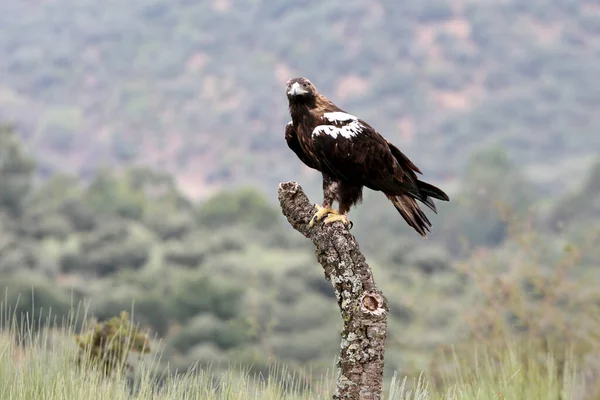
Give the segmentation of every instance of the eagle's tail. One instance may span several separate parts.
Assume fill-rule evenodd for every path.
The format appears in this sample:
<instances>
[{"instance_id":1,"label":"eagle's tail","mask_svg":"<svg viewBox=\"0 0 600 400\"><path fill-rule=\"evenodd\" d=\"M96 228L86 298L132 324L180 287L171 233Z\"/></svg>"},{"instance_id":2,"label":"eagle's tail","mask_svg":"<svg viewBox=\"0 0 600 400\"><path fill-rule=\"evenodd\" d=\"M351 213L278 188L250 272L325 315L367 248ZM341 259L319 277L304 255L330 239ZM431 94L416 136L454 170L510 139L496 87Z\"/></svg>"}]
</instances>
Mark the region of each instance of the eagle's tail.
<instances>
[{"instance_id":1,"label":"eagle's tail","mask_svg":"<svg viewBox=\"0 0 600 400\"><path fill-rule=\"evenodd\" d=\"M449 201L449 198L447 194L437 187L428 183L418 180L417 181L417 186L420 192L427 196L429 196L441 200L445 201Z\"/></svg>"},{"instance_id":2,"label":"eagle's tail","mask_svg":"<svg viewBox=\"0 0 600 400\"><path fill-rule=\"evenodd\" d=\"M388 195L397 195L406 194L415 199L420 201L433 211L437 213L436 207L432 199L433 198L445 201L449 201L449 196L440 189L428 183L418 180L415 182L404 182L400 179L394 178L393 190L386 190Z\"/></svg>"},{"instance_id":3,"label":"eagle's tail","mask_svg":"<svg viewBox=\"0 0 600 400\"><path fill-rule=\"evenodd\" d=\"M397 195L386 195L386 196L392 203L407 223L410 226L416 230L421 236L426 237L428 232L430 231L431 223L412 196L407 194ZM433 204L433 203L429 198L428 200Z\"/></svg>"},{"instance_id":4,"label":"eagle's tail","mask_svg":"<svg viewBox=\"0 0 600 400\"><path fill-rule=\"evenodd\" d=\"M417 198L430 208L433 211L437 213L436 206L431 198L433 198L444 201L449 201L447 194L437 187L423 181L417 180L416 184L419 192L419 196Z\"/></svg>"}]
</instances>

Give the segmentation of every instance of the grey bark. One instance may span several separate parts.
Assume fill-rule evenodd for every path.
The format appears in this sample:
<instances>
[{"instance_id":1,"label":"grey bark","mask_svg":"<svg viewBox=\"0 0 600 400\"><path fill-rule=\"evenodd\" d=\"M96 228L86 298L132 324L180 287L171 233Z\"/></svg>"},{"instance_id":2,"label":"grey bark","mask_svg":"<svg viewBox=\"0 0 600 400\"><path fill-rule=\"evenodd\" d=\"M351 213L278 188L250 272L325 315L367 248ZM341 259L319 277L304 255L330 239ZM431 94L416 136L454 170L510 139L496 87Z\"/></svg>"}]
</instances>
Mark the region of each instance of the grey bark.
<instances>
[{"instance_id":1,"label":"grey bark","mask_svg":"<svg viewBox=\"0 0 600 400\"><path fill-rule=\"evenodd\" d=\"M309 229L309 221L317 210L296 182L286 182L279 185L278 196L283 213L294 229L312 241L315 247L317 259L324 269L326 279L331 282L340 310L343 323L340 357L338 362L339 372L336 390L332 399L361 399L370 400L381 399L383 380L385 342L387 334L387 318L388 312L387 301L374 282L372 272L360 250L356 239L343 224L338 222L325 225L319 223Z\"/></svg>"}]
</instances>

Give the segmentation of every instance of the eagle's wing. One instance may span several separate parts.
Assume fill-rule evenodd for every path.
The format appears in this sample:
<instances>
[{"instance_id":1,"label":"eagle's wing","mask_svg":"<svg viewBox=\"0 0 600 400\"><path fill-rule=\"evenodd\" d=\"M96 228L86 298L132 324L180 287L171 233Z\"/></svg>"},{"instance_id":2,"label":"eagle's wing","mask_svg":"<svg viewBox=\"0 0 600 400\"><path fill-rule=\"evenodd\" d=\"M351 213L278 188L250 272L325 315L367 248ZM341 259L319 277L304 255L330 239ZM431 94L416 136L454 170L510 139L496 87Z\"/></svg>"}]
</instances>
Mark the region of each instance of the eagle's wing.
<instances>
[{"instance_id":1,"label":"eagle's wing","mask_svg":"<svg viewBox=\"0 0 600 400\"><path fill-rule=\"evenodd\" d=\"M297 135L297 131L292 122L289 122L286 126L285 134L285 138L287 143L289 147L298 157L303 163L309 167L314 169L318 169L319 164L316 159L314 155L304 150Z\"/></svg>"},{"instance_id":2,"label":"eagle's wing","mask_svg":"<svg viewBox=\"0 0 600 400\"><path fill-rule=\"evenodd\" d=\"M419 170L396 148L377 132L366 122L350 114L340 111L326 113L322 115L312 133L313 145L321 163L321 167L334 177L355 184L363 185L374 190L379 190L390 194L419 193L415 171ZM398 162L403 157L407 162Z\"/></svg>"},{"instance_id":3,"label":"eagle's wing","mask_svg":"<svg viewBox=\"0 0 600 400\"><path fill-rule=\"evenodd\" d=\"M313 146L318 157L322 170L326 171L333 177L354 185L362 185L374 190L383 191L408 224L424 237L431 224L427 217L419 207L415 200L419 200L436 212L435 204L429 196L444 200L448 199L447 195L437 188L417 179L416 173L420 173L419 169L400 151L364 121L343 111L323 113L312 132Z\"/></svg>"},{"instance_id":4,"label":"eagle's wing","mask_svg":"<svg viewBox=\"0 0 600 400\"><path fill-rule=\"evenodd\" d=\"M418 167L412 163L410 159L395 146L390 142L386 139L384 139L386 142L395 159L396 159L400 166L404 168L406 173L410 174L416 181L417 178L416 173L423 174Z\"/></svg>"}]
</instances>

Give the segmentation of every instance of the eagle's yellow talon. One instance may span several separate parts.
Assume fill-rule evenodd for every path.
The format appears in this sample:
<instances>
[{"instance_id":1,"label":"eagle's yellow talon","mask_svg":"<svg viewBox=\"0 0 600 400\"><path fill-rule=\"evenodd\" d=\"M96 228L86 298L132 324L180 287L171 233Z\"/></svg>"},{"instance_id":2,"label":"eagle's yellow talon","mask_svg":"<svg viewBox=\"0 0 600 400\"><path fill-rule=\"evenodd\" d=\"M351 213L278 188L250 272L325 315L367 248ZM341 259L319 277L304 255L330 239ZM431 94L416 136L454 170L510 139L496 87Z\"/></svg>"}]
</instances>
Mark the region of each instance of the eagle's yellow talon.
<instances>
[{"instance_id":1,"label":"eagle's yellow talon","mask_svg":"<svg viewBox=\"0 0 600 400\"><path fill-rule=\"evenodd\" d=\"M338 213L338 214L334 215L330 215L322 222L325 224L333 223L338 221L343 223L348 226L349 226L350 230L352 228L353 224L348 218L346 215L342 215Z\"/></svg>"},{"instance_id":2,"label":"eagle's yellow talon","mask_svg":"<svg viewBox=\"0 0 600 400\"><path fill-rule=\"evenodd\" d=\"M320 206L322 205L316 204L315 205L315 209L316 207L318 211L314 214L310 221L309 226L312 227L317 222L323 219L326 215L330 214L334 214L335 215L339 214L338 211L331 208L325 207Z\"/></svg>"}]
</instances>

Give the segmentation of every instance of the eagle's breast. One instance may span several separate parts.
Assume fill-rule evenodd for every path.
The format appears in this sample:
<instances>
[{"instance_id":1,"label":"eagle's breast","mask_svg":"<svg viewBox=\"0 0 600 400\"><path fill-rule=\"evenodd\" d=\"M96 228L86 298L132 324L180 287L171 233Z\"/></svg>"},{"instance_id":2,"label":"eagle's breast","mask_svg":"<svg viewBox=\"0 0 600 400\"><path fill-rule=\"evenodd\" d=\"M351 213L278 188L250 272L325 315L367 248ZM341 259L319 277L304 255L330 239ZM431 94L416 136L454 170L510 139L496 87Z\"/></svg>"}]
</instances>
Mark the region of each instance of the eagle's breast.
<instances>
[{"instance_id":1,"label":"eagle's breast","mask_svg":"<svg viewBox=\"0 0 600 400\"><path fill-rule=\"evenodd\" d=\"M315 164L319 164L315 157L314 152L311 134L305 121L302 121L296 125L292 120L288 124L296 127L297 131L297 138L300 145L304 153L308 156L313 160Z\"/></svg>"}]
</instances>

